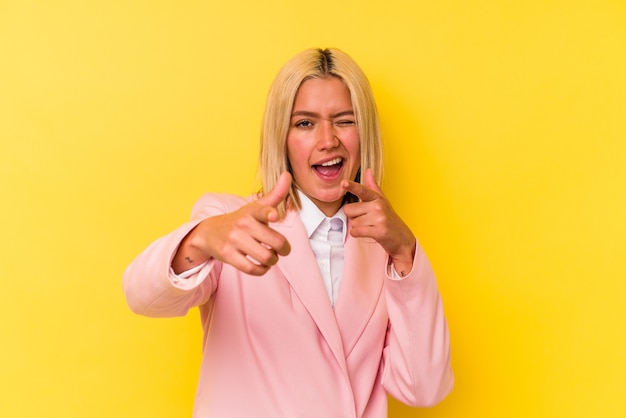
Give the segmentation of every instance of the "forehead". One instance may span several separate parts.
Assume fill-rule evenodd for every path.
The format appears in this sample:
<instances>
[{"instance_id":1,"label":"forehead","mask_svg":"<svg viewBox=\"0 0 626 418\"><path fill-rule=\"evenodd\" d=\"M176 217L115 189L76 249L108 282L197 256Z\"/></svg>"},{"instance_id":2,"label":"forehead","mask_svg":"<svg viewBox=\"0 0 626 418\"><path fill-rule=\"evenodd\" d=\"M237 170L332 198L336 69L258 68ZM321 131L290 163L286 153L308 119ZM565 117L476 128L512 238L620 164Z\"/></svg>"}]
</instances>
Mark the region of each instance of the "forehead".
<instances>
[{"instance_id":1,"label":"forehead","mask_svg":"<svg viewBox=\"0 0 626 418\"><path fill-rule=\"evenodd\" d=\"M328 77L324 78L313 78L305 80L300 86L296 94L294 102L294 110L299 107L320 106L341 106L351 108L352 106L350 92L348 88L342 80L336 77Z\"/></svg>"}]
</instances>

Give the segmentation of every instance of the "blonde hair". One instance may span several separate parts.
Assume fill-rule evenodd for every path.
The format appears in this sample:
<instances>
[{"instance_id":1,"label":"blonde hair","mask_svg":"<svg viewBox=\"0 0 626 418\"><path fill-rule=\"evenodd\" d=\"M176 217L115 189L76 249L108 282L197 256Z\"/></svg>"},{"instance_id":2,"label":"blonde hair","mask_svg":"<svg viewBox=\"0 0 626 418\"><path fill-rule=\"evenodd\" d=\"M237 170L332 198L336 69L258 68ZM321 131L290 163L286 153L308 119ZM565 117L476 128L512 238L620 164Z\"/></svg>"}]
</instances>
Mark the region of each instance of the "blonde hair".
<instances>
[{"instance_id":1,"label":"blonde hair","mask_svg":"<svg viewBox=\"0 0 626 418\"><path fill-rule=\"evenodd\" d=\"M382 142L377 109L370 85L364 73L352 58L341 50L330 48L328 49L309 49L300 53L288 61L278 73L269 90L262 126L259 160L259 171L262 187L260 194L273 189L283 171L289 171L286 143L294 100L300 85L306 80L313 78L337 77L342 80L349 89L360 141L361 156L360 173L371 167L376 181L380 184L382 177ZM299 207L299 200L293 183L288 198L291 207ZM278 208L280 215L284 215L288 207L283 202Z\"/></svg>"}]
</instances>

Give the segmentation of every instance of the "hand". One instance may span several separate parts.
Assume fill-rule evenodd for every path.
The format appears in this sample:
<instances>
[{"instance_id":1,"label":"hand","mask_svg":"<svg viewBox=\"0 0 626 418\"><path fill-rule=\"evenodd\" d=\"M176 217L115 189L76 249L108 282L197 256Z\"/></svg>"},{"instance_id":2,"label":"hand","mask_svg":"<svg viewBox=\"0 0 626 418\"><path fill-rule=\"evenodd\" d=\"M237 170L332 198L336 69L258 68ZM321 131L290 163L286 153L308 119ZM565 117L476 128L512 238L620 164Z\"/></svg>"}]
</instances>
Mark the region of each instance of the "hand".
<instances>
[{"instance_id":1,"label":"hand","mask_svg":"<svg viewBox=\"0 0 626 418\"><path fill-rule=\"evenodd\" d=\"M273 190L260 199L243 206L234 212L208 218L200 223L183 241L172 265L175 271L188 269L210 258L214 258L220 261L230 264L242 272L253 275L263 275L278 261L278 257L287 255L290 251L290 244L284 236L271 228L268 224L279 220L278 212L276 208L281 202L285 200L291 187L292 179L290 173L284 172L279 179Z\"/></svg>"},{"instance_id":2,"label":"hand","mask_svg":"<svg viewBox=\"0 0 626 418\"><path fill-rule=\"evenodd\" d=\"M366 169L364 175L364 185L353 181L344 180L341 185L346 190L359 198L360 202L352 203L344 205L344 211L351 224L350 234L355 237L368 237L377 241L389 255L397 272L402 276L409 273L412 267L416 244L416 240L410 229L394 211L376 183L370 169Z\"/></svg>"}]
</instances>

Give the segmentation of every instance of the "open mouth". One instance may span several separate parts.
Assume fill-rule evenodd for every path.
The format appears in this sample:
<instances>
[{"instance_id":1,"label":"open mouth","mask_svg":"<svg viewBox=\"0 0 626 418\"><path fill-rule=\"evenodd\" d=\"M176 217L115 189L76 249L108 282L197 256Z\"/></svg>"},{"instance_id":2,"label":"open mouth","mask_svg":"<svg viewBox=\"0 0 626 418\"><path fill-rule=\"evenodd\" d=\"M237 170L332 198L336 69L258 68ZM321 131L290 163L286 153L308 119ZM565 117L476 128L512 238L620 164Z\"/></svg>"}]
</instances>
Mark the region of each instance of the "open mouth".
<instances>
[{"instance_id":1,"label":"open mouth","mask_svg":"<svg viewBox=\"0 0 626 418\"><path fill-rule=\"evenodd\" d=\"M334 178L340 173L343 166L343 158L338 157L320 164L313 165L313 169L321 176L327 178Z\"/></svg>"}]
</instances>

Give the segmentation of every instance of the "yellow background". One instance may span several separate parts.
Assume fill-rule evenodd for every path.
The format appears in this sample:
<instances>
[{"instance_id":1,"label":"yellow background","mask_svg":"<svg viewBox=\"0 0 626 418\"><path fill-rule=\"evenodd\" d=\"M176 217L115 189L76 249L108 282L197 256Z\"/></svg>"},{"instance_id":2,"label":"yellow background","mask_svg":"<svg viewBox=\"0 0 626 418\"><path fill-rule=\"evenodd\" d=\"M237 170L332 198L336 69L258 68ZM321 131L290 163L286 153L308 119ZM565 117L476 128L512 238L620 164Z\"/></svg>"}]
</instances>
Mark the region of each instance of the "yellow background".
<instances>
[{"instance_id":1,"label":"yellow background","mask_svg":"<svg viewBox=\"0 0 626 418\"><path fill-rule=\"evenodd\" d=\"M199 364L200 330L196 311L185 318L156 320L134 316L125 305L120 282L124 267L150 242L185 221L196 198L205 191L248 193L259 187L255 179L259 127L267 88L280 66L295 53L312 46L338 46L352 55L368 74L378 100L386 143L385 192L425 246L437 272L452 335L456 390L434 409L414 410L391 402L390 417L626 417L626 168L626 4L620 0L440 1L191 1L54 1L0 0L0 417L189 417Z\"/></svg>"}]
</instances>

